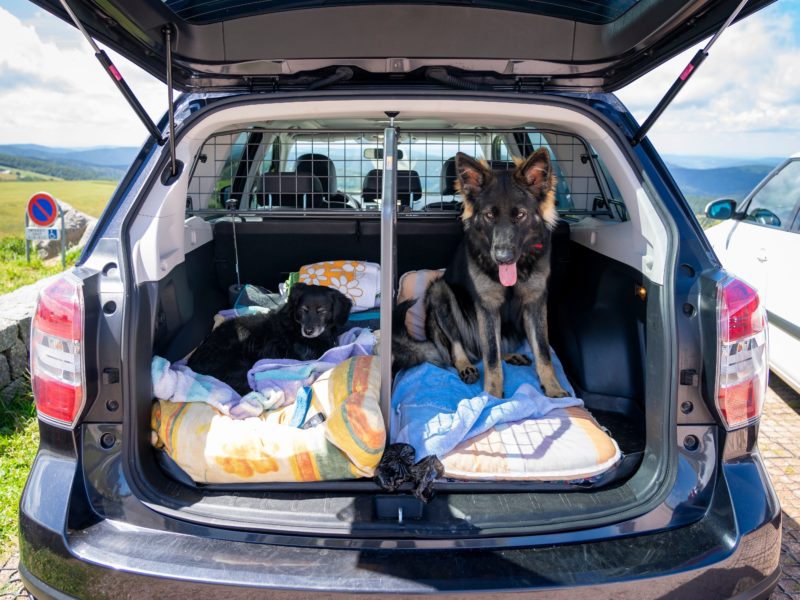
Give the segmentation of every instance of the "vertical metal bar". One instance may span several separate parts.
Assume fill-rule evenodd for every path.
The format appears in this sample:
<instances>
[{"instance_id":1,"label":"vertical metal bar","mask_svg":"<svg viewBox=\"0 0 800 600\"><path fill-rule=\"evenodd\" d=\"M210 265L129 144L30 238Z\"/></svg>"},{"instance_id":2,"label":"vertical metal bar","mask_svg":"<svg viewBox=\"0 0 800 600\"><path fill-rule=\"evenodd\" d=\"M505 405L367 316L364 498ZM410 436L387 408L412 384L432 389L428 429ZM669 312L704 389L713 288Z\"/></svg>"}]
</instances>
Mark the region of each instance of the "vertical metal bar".
<instances>
[{"instance_id":1,"label":"vertical metal bar","mask_svg":"<svg viewBox=\"0 0 800 600\"><path fill-rule=\"evenodd\" d=\"M392 368L391 369L392 312L394 304L394 296L396 261L396 230L397 208L396 203L397 181L397 131L394 125L394 116L390 114L390 124L384 131L384 147L381 214L381 274L380 289L381 295L380 324L381 334L380 338L381 382L380 404L388 436L390 422L391 406Z\"/></svg>"},{"instance_id":2,"label":"vertical metal bar","mask_svg":"<svg viewBox=\"0 0 800 600\"><path fill-rule=\"evenodd\" d=\"M30 263L30 241L28 238L27 231L29 223L28 214L27 216L27 209L24 220L25 232L25 251L26 263Z\"/></svg>"},{"instance_id":3,"label":"vertical metal bar","mask_svg":"<svg viewBox=\"0 0 800 600\"><path fill-rule=\"evenodd\" d=\"M61 250L62 266L62 270L65 270L66 266L65 249L66 251L66 234L64 216L64 212L61 206L57 204L60 216L61 224Z\"/></svg>"}]
</instances>

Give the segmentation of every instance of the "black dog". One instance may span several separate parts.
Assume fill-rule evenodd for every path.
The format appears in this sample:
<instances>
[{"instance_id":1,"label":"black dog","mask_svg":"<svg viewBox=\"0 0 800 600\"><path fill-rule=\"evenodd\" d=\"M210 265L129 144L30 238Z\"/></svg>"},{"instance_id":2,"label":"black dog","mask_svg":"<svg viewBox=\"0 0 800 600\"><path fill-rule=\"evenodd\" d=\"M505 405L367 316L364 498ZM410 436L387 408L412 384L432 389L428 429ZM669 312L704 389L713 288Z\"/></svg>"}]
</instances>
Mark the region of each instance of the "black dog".
<instances>
[{"instance_id":1,"label":"black dog","mask_svg":"<svg viewBox=\"0 0 800 600\"><path fill-rule=\"evenodd\" d=\"M352 303L346 296L333 288L295 283L292 288L286 304L276 311L268 314L240 317L226 321L213 330L188 360L188 366L195 372L213 376L229 385L242 395L252 390L247 383L247 373L256 361L265 358L286 358L304 360L315 360L336 344L336 338L341 333L348 319Z\"/></svg>"},{"instance_id":2,"label":"black dog","mask_svg":"<svg viewBox=\"0 0 800 600\"><path fill-rule=\"evenodd\" d=\"M550 397L568 396L557 380L550 357L547 327L547 286L550 270L550 248L551 232L559 218L554 204L556 182L548 151L542 148L517 165L516 170L494 172L486 165L462 153L456 155L458 182L464 203L462 218L465 232L464 239L443 278L431 284L425 296L427 342L417 342L410 337L404 327L394 328L393 339L394 369L406 368L424 361L454 364L463 382L472 383L478 380L479 374L473 363L482 358L485 372L484 391L502 398L503 382L501 359L516 365L530 365L530 359L521 354L509 354L527 337L536 359L536 369L545 392ZM398 317L409 308L402 304L398 309Z\"/></svg>"}]
</instances>

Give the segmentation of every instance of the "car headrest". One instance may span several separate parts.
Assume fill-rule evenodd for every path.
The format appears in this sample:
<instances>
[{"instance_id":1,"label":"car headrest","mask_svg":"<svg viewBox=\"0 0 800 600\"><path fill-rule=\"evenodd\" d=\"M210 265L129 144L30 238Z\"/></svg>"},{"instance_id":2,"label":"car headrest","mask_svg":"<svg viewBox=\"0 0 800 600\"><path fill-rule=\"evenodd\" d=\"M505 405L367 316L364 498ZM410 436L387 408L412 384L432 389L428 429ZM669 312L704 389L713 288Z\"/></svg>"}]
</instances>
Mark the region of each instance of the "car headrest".
<instances>
[{"instance_id":1,"label":"car headrest","mask_svg":"<svg viewBox=\"0 0 800 600\"><path fill-rule=\"evenodd\" d=\"M500 171L504 171L511 170L515 168L515 164L513 161L499 160L489 160L489 164L492 170Z\"/></svg>"},{"instance_id":2,"label":"car headrest","mask_svg":"<svg viewBox=\"0 0 800 600\"><path fill-rule=\"evenodd\" d=\"M455 161L455 157L450 157L443 164L441 174L441 196L453 196L457 194L455 186L457 178L457 174Z\"/></svg>"},{"instance_id":3,"label":"car headrest","mask_svg":"<svg viewBox=\"0 0 800 600\"><path fill-rule=\"evenodd\" d=\"M414 170L397 170L397 197L401 204L405 206L409 206L413 200L419 200L422 196L422 190L421 181L418 172ZM373 169L365 176L362 188L362 201L373 201L382 196L382 183L383 171L380 169Z\"/></svg>"},{"instance_id":4,"label":"car headrest","mask_svg":"<svg viewBox=\"0 0 800 600\"><path fill-rule=\"evenodd\" d=\"M281 172L277 173L265 173L261 179L261 188L258 194L258 206L275 206L301 208L315 208L323 206L324 192L319 178L312 175L305 175L294 172Z\"/></svg>"},{"instance_id":5,"label":"car headrest","mask_svg":"<svg viewBox=\"0 0 800 600\"><path fill-rule=\"evenodd\" d=\"M323 189L323 193L330 194L334 194L338 190L336 176L336 169L332 160L328 157L324 155L315 153L301 155L297 160L295 169L298 174L312 175L319 178Z\"/></svg>"}]
</instances>

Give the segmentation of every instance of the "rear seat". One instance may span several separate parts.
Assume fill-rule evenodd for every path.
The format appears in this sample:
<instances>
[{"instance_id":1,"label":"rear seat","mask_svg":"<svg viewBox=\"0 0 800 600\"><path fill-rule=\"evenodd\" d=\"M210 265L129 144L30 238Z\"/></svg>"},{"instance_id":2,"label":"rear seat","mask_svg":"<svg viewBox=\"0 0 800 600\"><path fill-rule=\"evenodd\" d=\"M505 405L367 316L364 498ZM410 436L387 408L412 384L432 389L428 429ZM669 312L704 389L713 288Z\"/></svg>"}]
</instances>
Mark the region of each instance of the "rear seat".
<instances>
[{"instance_id":1,"label":"rear seat","mask_svg":"<svg viewBox=\"0 0 800 600\"><path fill-rule=\"evenodd\" d=\"M300 174L293 172L280 172L278 173L267 173L262 176L260 188L256 193L257 208L272 207L311 208L318 208L326 206L324 199L324 193L322 185L318 177L307 174Z\"/></svg>"},{"instance_id":2,"label":"rear seat","mask_svg":"<svg viewBox=\"0 0 800 600\"><path fill-rule=\"evenodd\" d=\"M397 170L397 197L400 202L401 206L410 206L412 201L419 200L422 196L422 187L420 178L418 172L414 170ZM373 169L368 172L364 179L362 187L362 201L369 202L374 201L382 196L382 183L383 173L382 169Z\"/></svg>"}]
</instances>

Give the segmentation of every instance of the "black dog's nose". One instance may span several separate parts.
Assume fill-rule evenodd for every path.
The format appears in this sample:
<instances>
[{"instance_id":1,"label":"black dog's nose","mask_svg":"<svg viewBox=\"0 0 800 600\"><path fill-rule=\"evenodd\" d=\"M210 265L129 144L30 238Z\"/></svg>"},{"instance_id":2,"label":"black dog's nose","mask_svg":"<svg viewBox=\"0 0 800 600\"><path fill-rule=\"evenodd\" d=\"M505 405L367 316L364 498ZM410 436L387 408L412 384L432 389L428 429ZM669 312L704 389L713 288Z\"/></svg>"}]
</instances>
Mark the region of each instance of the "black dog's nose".
<instances>
[{"instance_id":1,"label":"black dog's nose","mask_svg":"<svg viewBox=\"0 0 800 600\"><path fill-rule=\"evenodd\" d=\"M310 335L313 334L314 330L313 328L309 327L304 327L303 330L306 335Z\"/></svg>"},{"instance_id":2,"label":"black dog's nose","mask_svg":"<svg viewBox=\"0 0 800 600\"><path fill-rule=\"evenodd\" d=\"M514 254L513 249L496 249L493 253L494 258L497 263L501 264L505 264L513 262Z\"/></svg>"}]
</instances>

